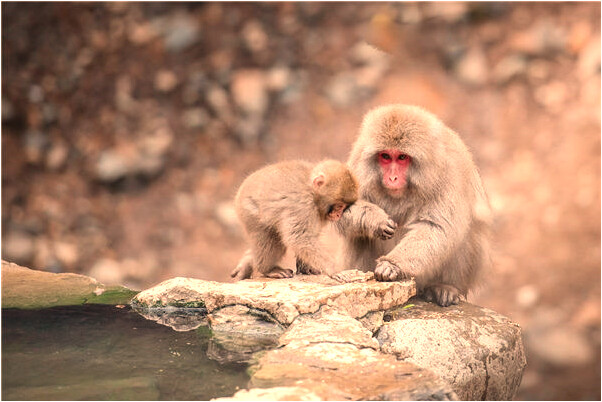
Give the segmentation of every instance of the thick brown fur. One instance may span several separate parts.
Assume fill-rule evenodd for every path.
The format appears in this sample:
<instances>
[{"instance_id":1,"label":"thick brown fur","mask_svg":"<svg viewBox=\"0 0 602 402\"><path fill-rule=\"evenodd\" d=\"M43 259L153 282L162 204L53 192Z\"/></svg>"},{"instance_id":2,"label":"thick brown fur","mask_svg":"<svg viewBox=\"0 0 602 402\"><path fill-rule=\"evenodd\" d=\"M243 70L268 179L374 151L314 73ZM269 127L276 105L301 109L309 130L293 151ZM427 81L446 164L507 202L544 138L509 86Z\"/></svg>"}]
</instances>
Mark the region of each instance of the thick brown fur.
<instances>
[{"instance_id":1,"label":"thick brown fur","mask_svg":"<svg viewBox=\"0 0 602 402\"><path fill-rule=\"evenodd\" d=\"M358 197L358 183L345 164L330 159L314 165L304 161L287 161L265 167L251 174L241 185L235 199L235 206L238 217L243 225L251 246L243 256L231 276L238 280L250 278L254 269L264 276L275 278L284 278L293 276L293 270L281 268L278 264L289 247L295 254L298 272L310 274L331 273L337 270L334 256L326 251L319 241L321 230L329 219L338 219L345 207L354 203ZM341 206L338 214L332 209L336 204Z\"/></svg>"},{"instance_id":2,"label":"thick brown fur","mask_svg":"<svg viewBox=\"0 0 602 402\"><path fill-rule=\"evenodd\" d=\"M479 175L469 151L458 135L432 114L418 107L403 105L389 105L371 110L364 118L359 135L352 148L348 165L360 182L360 200L345 212L336 225L346 240L342 254L344 266L375 272L377 280L389 281L415 277L419 294L444 306L456 303L474 287L482 270L489 263L489 245L490 207ZM392 148L410 156L411 163L407 171L407 183L400 197L391 196L382 183L382 174L377 161L378 153ZM371 236L377 227L385 225L387 215L396 223L397 229L392 239L384 240Z\"/></svg>"}]
</instances>

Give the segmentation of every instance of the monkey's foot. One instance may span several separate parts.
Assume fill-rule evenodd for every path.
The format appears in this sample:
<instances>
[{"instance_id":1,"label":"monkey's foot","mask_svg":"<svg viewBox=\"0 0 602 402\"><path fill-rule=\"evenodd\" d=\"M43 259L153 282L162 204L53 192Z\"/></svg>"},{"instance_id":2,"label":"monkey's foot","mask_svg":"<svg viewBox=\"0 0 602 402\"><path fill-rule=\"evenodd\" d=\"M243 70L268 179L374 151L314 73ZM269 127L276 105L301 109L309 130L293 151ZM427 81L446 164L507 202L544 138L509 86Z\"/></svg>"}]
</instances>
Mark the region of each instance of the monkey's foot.
<instances>
[{"instance_id":1,"label":"monkey's foot","mask_svg":"<svg viewBox=\"0 0 602 402\"><path fill-rule=\"evenodd\" d=\"M374 236L379 238L383 240L391 239L393 236L397 227L397 225L393 220L389 219L388 220L380 224L376 230L375 231Z\"/></svg>"},{"instance_id":2,"label":"monkey's foot","mask_svg":"<svg viewBox=\"0 0 602 402\"><path fill-rule=\"evenodd\" d=\"M231 272L230 276L236 281L247 279L251 278L253 268L251 264L242 263L238 263L240 264Z\"/></svg>"},{"instance_id":3,"label":"monkey's foot","mask_svg":"<svg viewBox=\"0 0 602 402\"><path fill-rule=\"evenodd\" d=\"M290 269L288 269L282 268L278 266L274 266L271 270L264 274L265 277L277 279L292 278L294 274L294 272Z\"/></svg>"},{"instance_id":4,"label":"monkey's foot","mask_svg":"<svg viewBox=\"0 0 602 402\"><path fill-rule=\"evenodd\" d=\"M375 279L378 281L393 281L410 279L413 275L403 270L397 266L390 262L385 260L379 260L374 272Z\"/></svg>"},{"instance_id":5,"label":"monkey's foot","mask_svg":"<svg viewBox=\"0 0 602 402\"><path fill-rule=\"evenodd\" d=\"M298 274L318 275L322 273L321 272L320 270L314 268L308 264L297 258L296 263L296 270Z\"/></svg>"},{"instance_id":6,"label":"monkey's foot","mask_svg":"<svg viewBox=\"0 0 602 402\"><path fill-rule=\"evenodd\" d=\"M460 300L460 293L458 289L450 285L439 284L425 288L422 296L426 301L431 302L435 302L442 307L446 307L452 305L458 304Z\"/></svg>"}]
</instances>

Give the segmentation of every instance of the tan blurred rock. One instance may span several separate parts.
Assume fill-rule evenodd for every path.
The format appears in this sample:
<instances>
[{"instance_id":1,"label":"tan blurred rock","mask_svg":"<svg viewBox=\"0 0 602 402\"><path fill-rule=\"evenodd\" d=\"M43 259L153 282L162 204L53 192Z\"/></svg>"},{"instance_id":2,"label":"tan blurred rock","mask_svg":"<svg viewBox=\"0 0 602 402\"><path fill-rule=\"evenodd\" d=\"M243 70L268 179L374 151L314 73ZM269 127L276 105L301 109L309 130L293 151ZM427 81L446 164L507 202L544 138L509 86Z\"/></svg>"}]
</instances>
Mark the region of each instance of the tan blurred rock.
<instances>
[{"instance_id":1,"label":"tan blurred rock","mask_svg":"<svg viewBox=\"0 0 602 402\"><path fill-rule=\"evenodd\" d=\"M269 104L265 74L262 70L254 69L244 69L235 71L232 76L231 87L231 91L234 102L244 114L251 115L263 116L267 111Z\"/></svg>"},{"instance_id":2,"label":"tan blurred rock","mask_svg":"<svg viewBox=\"0 0 602 402\"><path fill-rule=\"evenodd\" d=\"M178 79L174 72L169 70L161 70L156 73L154 81L154 85L157 90L161 92L166 92L164 93L171 92L178 84Z\"/></svg>"}]
</instances>

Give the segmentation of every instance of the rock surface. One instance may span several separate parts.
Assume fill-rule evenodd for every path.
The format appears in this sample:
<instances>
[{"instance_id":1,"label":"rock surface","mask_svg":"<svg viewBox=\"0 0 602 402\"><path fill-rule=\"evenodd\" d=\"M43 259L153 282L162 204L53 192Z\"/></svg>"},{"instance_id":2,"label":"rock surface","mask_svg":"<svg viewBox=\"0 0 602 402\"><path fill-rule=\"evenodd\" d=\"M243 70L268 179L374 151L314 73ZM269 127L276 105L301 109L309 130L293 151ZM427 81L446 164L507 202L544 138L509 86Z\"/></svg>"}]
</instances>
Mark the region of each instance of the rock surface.
<instances>
[{"instance_id":1,"label":"rock surface","mask_svg":"<svg viewBox=\"0 0 602 402\"><path fill-rule=\"evenodd\" d=\"M404 361L429 368L443 379L449 382L460 398L464 400L510 400L517 392L526 363L520 327L507 318L487 309L466 303L444 308L412 298L407 307L386 314L385 319L395 319L381 326L377 336L382 352L394 354Z\"/></svg>"},{"instance_id":2,"label":"rock surface","mask_svg":"<svg viewBox=\"0 0 602 402\"><path fill-rule=\"evenodd\" d=\"M2 260L2 308L15 308L28 309L87 304L128 304L132 298L137 292L121 286L106 286L90 277L69 273L58 274L33 270Z\"/></svg>"},{"instance_id":3,"label":"rock surface","mask_svg":"<svg viewBox=\"0 0 602 402\"><path fill-rule=\"evenodd\" d=\"M371 274L358 271L345 271L336 277L299 275L293 278L273 280L264 278L233 283L221 283L176 277L138 294L133 301L134 307L146 316L154 311L193 307L207 311L207 321L214 335L209 346L208 357L223 363L251 363L249 388L223 400L400 400L511 399L516 393L526 364L520 328L506 318L492 311L465 303L445 308L410 297L416 293L414 281L386 283L376 282ZM171 324L182 321L182 317L164 318L154 320Z\"/></svg>"},{"instance_id":4,"label":"rock surface","mask_svg":"<svg viewBox=\"0 0 602 402\"><path fill-rule=\"evenodd\" d=\"M285 394L293 400L300 399L307 390L322 400L453 400L457 398L451 387L428 369L421 368L411 363L398 361L396 357L380 353L378 344L370 332L359 321L332 308L326 307L315 314L300 316L280 338L280 347L260 354L258 360L250 369L251 375L250 387L269 388L266 395L276 398L283 396L281 387L287 387ZM242 391L234 395L233 400L242 399L249 396Z\"/></svg>"},{"instance_id":5,"label":"rock surface","mask_svg":"<svg viewBox=\"0 0 602 402\"><path fill-rule=\"evenodd\" d=\"M165 306L169 305L191 307L189 303L198 303L210 313L222 308L235 305L249 306L267 313L280 324L288 326L301 314L309 314L317 312L321 306L328 305L354 318L360 318L373 311L386 310L403 304L410 297L415 294L415 285L413 281L399 282L379 282L372 280L342 284L326 276L296 276L295 278L274 280L266 279L241 281L237 283L221 283L180 277L171 279L138 294L134 300L134 305L140 308Z\"/></svg>"}]
</instances>

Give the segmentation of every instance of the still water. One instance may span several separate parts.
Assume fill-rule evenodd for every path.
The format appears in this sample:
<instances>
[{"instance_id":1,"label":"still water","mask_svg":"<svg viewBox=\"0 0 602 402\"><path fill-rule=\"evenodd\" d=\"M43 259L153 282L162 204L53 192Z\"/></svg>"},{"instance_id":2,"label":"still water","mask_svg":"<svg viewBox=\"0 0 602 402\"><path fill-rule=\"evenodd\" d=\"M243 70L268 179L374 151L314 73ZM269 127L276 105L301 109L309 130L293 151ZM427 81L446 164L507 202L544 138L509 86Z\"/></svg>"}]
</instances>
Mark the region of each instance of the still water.
<instances>
[{"instance_id":1,"label":"still water","mask_svg":"<svg viewBox=\"0 0 602 402\"><path fill-rule=\"evenodd\" d=\"M249 379L245 364L231 363L221 364L209 358L207 352L210 342L210 332L205 325L191 331L177 332L170 328L145 319L127 307L121 308L110 306L89 305L82 307L65 307L31 311L2 309L2 400L202 400L231 395L241 388L245 388Z\"/></svg>"}]
</instances>

